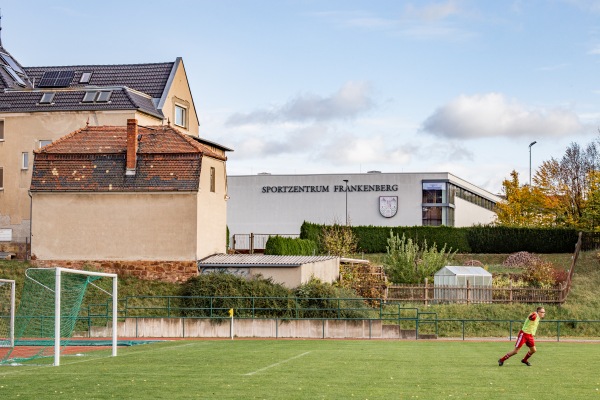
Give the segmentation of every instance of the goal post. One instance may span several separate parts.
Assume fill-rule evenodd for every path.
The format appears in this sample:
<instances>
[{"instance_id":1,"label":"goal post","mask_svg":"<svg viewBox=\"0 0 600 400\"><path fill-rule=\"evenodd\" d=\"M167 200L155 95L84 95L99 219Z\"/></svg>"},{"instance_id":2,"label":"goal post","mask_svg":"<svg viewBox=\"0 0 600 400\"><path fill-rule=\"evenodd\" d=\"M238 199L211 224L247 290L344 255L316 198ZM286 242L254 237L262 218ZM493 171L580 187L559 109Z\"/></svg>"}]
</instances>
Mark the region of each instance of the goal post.
<instances>
[{"instance_id":1,"label":"goal post","mask_svg":"<svg viewBox=\"0 0 600 400\"><path fill-rule=\"evenodd\" d=\"M15 296L16 290L15 291L16 285L14 280L0 279L0 347L6 347L10 348L14 347L15 306L16 302Z\"/></svg>"},{"instance_id":2,"label":"goal post","mask_svg":"<svg viewBox=\"0 0 600 400\"><path fill-rule=\"evenodd\" d=\"M20 363L40 359L46 359L41 364L52 362L56 367L61 364L61 354L73 354L100 346L108 346L106 338L111 337L112 356L117 356L117 325L118 309L117 274L87 271L57 267L55 268L27 268L18 306L14 316L13 347L0 352L0 365L23 365ZM100 298L106 299L106 312L104 316L90 314L90 303ZM105 340L92 339L93 331L99 326L92 326L92 320L104 320L100 334ZM84 302L89 286L96 288L103 293L90 292ZM112 279L111 285L103 278ZM87 341L83 336L88 336Z\"/></svg>"},{"instance_id":3,"label":"goal post","mask_svg":"<svg viewBox=\"0 0 600 400\"><path fill-rule=\"evenodd\" d=\"M112 278L112 341L111 345L112 349L112 356L117 356L117 319L118 307L117 284L117 274L94 272L75 270L58 267L56 268L55 287L55 314L54 318L55 324L54 341L54 365L59 367L60 363L61 333L61 310L62 274L67 273L101 277L108 277Z\"/></svg>"}]
</instances>

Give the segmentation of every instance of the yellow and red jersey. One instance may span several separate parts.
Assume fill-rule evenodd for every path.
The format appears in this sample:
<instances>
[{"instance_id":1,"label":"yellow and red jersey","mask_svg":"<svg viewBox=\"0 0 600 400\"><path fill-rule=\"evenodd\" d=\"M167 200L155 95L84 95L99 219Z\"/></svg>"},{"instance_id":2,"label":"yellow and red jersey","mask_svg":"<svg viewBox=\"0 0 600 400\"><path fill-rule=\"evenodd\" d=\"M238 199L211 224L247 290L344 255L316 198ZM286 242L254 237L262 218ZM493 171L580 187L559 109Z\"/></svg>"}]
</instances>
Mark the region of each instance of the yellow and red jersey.
<instances>
[{"instance_id":1,"label":"yellow and red jersey","mask_svg":"<svg viewBox=\"0 0 600 400\"><path fill-rule=\"evenodd\" d=\"M535 335L536 332L541 318L540 317L537 313L538 312L532 312L525 321L523 326L522 329L523 332L528 334Z\"/></svg>"}]
</instances>

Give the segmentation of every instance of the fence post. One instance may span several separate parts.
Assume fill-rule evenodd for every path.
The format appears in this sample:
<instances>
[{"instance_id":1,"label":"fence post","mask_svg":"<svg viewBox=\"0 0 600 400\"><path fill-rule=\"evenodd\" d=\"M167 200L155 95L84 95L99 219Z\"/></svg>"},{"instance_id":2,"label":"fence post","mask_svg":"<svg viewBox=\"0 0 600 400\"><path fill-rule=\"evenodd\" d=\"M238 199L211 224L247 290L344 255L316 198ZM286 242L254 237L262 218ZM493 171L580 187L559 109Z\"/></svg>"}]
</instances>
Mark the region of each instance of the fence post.
<instances>
[{"instance_id":1,"label":"fence post","mask_svg":"<svg viewBox=\"0 0 600 400\"><path fill-rule=\"evenodd\" d=\"M467 305L470 304L470 282L471 281L467 280L466 297L466 301Z\"/></svg>"},{"instance_id":2,"label":"fence post","mask_svg":"<svg viewBox=\"0 0 600 400\"><path fill-rule=\"evenodd\" d=\"M424 295L424 301L426 308L428 305L428 278L425 278Z\"/></svg>"},{"instance_id":3,"label":"fence post","mask_svg":"<svg viewBox=\"0 0 600 400\"><path fill-rule=\"evenodd\" d=\"M252 232L250 235L249 252L251 254L255 253L254 252L254 235Z\"/></svg>"}]
</instances>

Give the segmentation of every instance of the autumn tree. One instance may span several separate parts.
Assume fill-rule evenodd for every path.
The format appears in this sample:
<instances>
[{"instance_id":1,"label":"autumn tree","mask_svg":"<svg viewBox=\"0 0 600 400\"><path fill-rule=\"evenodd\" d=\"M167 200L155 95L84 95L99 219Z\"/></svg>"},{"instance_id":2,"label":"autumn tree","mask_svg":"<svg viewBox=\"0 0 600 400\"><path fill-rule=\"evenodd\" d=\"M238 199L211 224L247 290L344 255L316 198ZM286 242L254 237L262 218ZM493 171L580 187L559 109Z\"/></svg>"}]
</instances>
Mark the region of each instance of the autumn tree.
<instances>
[{"instance_id":1,"label":"autumn tree","mask_svg":"<svg viewBox=\"0 0 600 400\"><path fill-rule=\"evenodd\" d=\"M518 174L514 169L511 173L511 178L503 181L503 192L505 196L505 200L496 204L496 222L501 225L528 227L539 226L555 226L556 217L551 211L554 204L539 188L520 184Z\"/></svg>"},{"instance_id":2,"label":"autumn tree","mask_svg":"<svg viewBox=\"0 0 600 400\"><path fill-rule=\"evenodd\" d=\"M591 143L584 150L576 143L571 143L560 161L553 158L543 163L535 174L534 181L535 186L540 189L551 202L552 210L558 224L562 226L577 227L584 227L584 214L588 201L594 190L593 182L595 172L599 169L598 149L596 143Z\"/></svg>"}]
</instances>

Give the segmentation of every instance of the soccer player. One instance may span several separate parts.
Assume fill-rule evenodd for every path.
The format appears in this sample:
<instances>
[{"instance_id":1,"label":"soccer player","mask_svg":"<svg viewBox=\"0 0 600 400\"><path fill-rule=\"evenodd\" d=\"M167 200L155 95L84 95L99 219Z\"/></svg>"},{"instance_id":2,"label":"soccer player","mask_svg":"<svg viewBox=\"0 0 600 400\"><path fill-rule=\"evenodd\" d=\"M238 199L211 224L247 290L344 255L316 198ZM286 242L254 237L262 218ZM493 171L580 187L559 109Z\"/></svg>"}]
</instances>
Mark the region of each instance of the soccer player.
<instances>
[{"instance_id":1,"label":"soccer player","mask_svg":"<svg viewBox=\"0 0 600 400\"><path fill-rule=\"evenodd\" d=\"M514 355L518 353L523 344L526 344L529 350L521 362L527 366L531 366L531 364L528 360L536 351L534 339L540 320L545 317L545 311L544 307L537 307L536 311L531 313L525 321L523 326L518 335L514 349L498 360L498 365L503 366L504 362Z\"/></svg>"}]
</instances>

